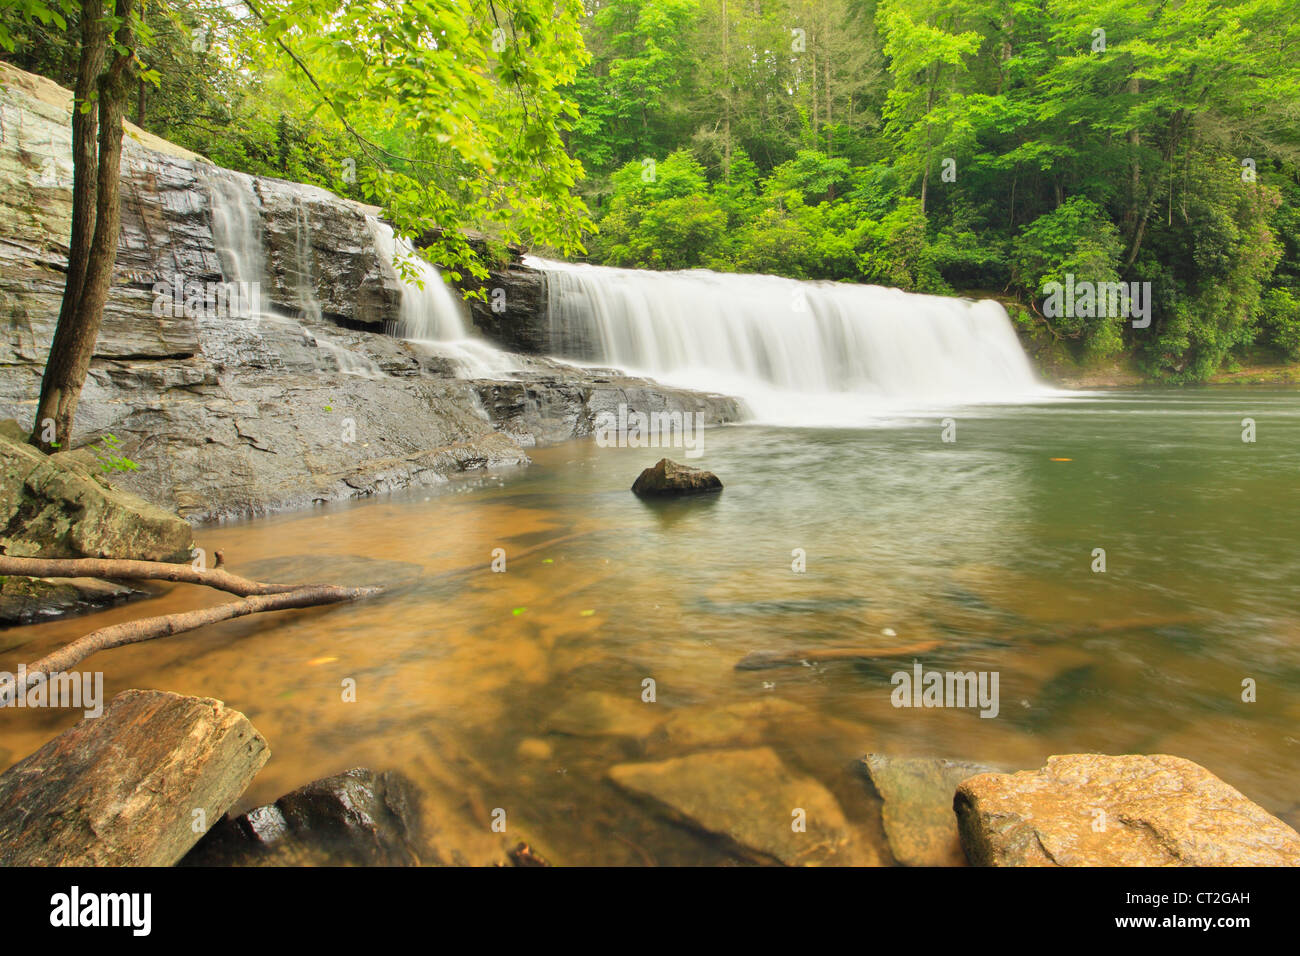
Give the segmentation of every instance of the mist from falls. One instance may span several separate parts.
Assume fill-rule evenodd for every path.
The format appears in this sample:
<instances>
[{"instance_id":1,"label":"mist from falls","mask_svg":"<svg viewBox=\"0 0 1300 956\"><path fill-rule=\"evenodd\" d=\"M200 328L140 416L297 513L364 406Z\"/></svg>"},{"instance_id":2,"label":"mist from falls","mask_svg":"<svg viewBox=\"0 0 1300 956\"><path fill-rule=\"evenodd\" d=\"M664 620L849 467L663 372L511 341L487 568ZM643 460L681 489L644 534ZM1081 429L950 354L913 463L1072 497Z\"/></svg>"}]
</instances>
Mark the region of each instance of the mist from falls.
<instances>
[{"instance_id":1,"label":"mist from falls","mask_svg":"<svg viewBox=\"0 0 1300 956\"><path fill-rule=\"evenodd\" d=\"M525 263L546 273L552 350L557 356L585 364L608 365L684 387L727 393L743 398L758 420L775 424L852 425L900 414L928 412L956 405L1032 401L1054 393L1038 382L1003 307L996 302L923 295L858 284L800 281L765 275L722 274L704 270L667 273L576 264L527 257Z\"/></svg>"}]
</instances>

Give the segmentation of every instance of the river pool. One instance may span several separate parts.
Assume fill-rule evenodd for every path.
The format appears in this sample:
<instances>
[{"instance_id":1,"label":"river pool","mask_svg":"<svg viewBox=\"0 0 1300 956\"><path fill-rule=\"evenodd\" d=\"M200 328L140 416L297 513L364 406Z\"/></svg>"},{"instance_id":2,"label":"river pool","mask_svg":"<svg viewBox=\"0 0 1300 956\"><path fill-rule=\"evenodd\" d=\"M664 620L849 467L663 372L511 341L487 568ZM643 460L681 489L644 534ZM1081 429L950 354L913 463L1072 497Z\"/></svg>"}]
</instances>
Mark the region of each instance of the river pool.
<instances>
[{"instance_id":1,"label":"river pool","mask_svg":"<svg viewBox=\"0 0 1300 956\"><path fill-rule=\"evenodd\" d=\"M200 547L224 552L229 570L258 578L389 585L386 595L361 604L252 617L91 657L82 668L104 670L108 695L138 686L219 698L246 714L269 741L273 756L240 804L251 808L310 780L355 766L402 770L430 794L432 824L448 858L481 863L493 854L492 811L507 810L508 830L562 864L725 863L735 859L720 845L668 820L607 780L610 767L724 749L771 747L792 773L817 779L837 799L855 835L846 862L886 861L877 802L853 765L864 753L952 757L1012 768L1037 768L1049 754L1085 751L1171 753L1197 761L1294 826L1300 822L1300 501L1300 392L1253 389L1106 392L1033 405L969 407L852 430L734 426L706 431L703 456L575 442L535 451L531 468L450 482L446 487L197 530ZM0 670L10 670L101 624L228 600L228 596L177 585L150 599L80 618L9 630L0 635ZM891 702L892 675L919 660L927 670L998 673L1000 702L995 718L970 707L902 708ZM727 486L721 495L650 504L630 494L633 478L664 454L715 471ZM68 711L1 711L0 766L11 765L78 718ZM735 665L756 652L791 652L793 664L748 671ZM825 648L863 648L861 660L806 660ZM1254 419L1257 441L1243 442L1243 418ZM954 418L956 441L943 441L943 416ZM492 571L495 548L505 549L506 572ZM356 702L343 701L346 680L356 681ZM1255 682L1255 701L1242 701L1245 680Z\"/></svg>"}]
</instances>

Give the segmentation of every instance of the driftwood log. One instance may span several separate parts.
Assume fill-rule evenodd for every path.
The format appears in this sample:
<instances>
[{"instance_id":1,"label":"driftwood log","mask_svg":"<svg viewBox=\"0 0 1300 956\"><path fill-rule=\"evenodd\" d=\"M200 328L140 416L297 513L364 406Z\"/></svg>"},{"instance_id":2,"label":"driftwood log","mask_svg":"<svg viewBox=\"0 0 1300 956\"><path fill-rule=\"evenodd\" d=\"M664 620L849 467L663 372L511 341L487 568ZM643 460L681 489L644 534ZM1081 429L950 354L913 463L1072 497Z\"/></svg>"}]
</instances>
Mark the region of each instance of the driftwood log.
<instances>
[{"instance_id":1,"label":"driftwood log","mask_svg":"<svg viewBox=\"0 0 1300 956\"><path fill-rule=\"evenodd\" d=\"M47 578L51 577L66 578L81 577L156 580L199 584L242 596L281 593L297 589L302 585L268 584L249 580L219 569L198 570L191 565L134 560L80 558L72 559L46 559L0 555L0 576L9 575Z\"/></svg>"},{"instance_id":2,"label":"driftwood log","mask_svg":"<svg viewBox=\"0 0 1300 956\"><path fill-rule=\"evenodd\" d=\"M25 667L28 686L48 675L65 671L97 652L119 646L152 640L250 614L339 603L366 598L382 592L382 587L347 587L327 585L290 585L255 582L219 569L199 570L186 564L107 559L40 559L0 555L0 575L18 575L36 577L76 577L163 580L200 584L243 596L241 600L213 607L153 617L111 625L92 632ZM2 688L0 693L13 693L17 688Z\"/></svg>"},{"instance_id":3,"label":"driftwood log","mask_svg":"<svg viewBox=\"0 0 1300 956\"><path fill-rule=\"evenodd\" d=\"M270 756L266 741L243 715L219 701L149 690L127 690L114 699L100 718L83 720L0 776L0 866L170 866L177 862L235 802Z\"/></svg>"}]
</instances>

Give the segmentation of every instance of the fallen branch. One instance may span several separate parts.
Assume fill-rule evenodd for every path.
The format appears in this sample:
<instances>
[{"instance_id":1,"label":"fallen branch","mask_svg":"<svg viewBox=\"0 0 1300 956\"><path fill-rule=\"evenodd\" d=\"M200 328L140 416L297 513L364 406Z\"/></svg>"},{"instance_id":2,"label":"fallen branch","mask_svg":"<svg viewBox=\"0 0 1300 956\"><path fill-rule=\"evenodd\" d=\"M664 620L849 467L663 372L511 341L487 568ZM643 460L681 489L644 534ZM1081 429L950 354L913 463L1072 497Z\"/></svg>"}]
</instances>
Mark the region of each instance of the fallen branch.
<instances>
[{"instance_id":1,"label":"fallen branch","mask_svg":"<svg viewBox=\"0 0 1300 956\"><path fill-rule=\"evenodd\" d=\"M9 575L46 578L115 578L157 580L199 584L242 596L280 594L300 590L305 585L285 584L268 584L247 579L220 569L198 570L191 565L148 561L86 558L68 559L47 559L0 555L0 576Z\"/></svg>"},{"instance_id":2,"label":"fallen branch","mask_svg":"<svg viewBox=\"0 0 1300 956\"><path fill-rule=\"evenodd\" d=\"M39 675L65 672L96 652L124 645L148 641L223 621L256 613L331 604L356 600L380 593L384 589L376 587L351 588L347 587L309 585L282 593L257 595L213 607L120 623L96 630L27 666L27 682L29 686Z\"/></svg>"}]
</instances>

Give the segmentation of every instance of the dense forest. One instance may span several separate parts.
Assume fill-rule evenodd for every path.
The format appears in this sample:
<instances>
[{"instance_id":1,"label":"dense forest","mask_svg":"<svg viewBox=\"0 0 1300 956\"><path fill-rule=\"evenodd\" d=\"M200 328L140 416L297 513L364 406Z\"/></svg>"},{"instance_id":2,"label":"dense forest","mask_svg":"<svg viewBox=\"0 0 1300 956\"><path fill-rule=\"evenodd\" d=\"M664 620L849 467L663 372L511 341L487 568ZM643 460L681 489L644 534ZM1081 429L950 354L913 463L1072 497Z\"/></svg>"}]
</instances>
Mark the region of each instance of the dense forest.
<instances>
[{"instance_id":1,"label":"dense forest","mask_svg":"<svg viewBox=\"0 0 1300 956\"><path fill-rule=\"evenodd\" d=\"M443 229L429 254L453 272L483 269L456 230L471 228L570 258L652 269L704 268L880 284L916 291L1001 296L1022 328L1086 363L1130 355L1151 378L1198 382L1243 360L1300 360L1300 25L1288 0L949 0L564 0L375 2L154 0L134 11L136 70L126 118L227 167L316 184L379 205L407 236ZM0 21L0 50L5 60L71 87L77 80L79 3L7 0ZM1151 326L1137 329L1123 316L1044 315L1043 286L1072 276L1087 282L1150 282Z\"/></svg>"}]
</instances>

